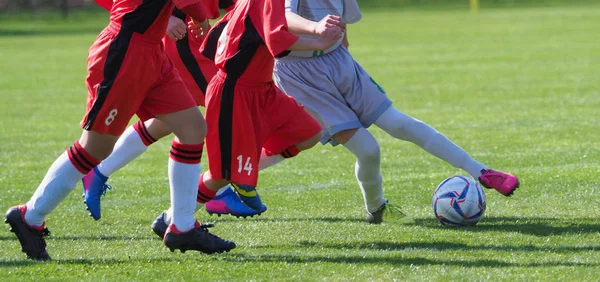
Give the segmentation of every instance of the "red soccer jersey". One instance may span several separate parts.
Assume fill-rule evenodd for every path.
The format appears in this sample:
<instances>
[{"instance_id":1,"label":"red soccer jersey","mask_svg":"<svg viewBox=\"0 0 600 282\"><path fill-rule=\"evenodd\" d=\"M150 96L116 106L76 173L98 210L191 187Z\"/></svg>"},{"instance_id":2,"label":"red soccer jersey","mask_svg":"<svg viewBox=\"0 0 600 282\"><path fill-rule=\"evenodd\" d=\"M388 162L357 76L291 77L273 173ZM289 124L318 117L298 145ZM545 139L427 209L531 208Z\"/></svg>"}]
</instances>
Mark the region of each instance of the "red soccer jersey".
<instances>
[{"instance_id":1,"label":"red soccer jersey","mask_svg":"<svg viewBox=\"0 0 600 282\"><path fill-rule=\"evenodd\" d=\"M166 29L168 24L168 20L173 10L174 4L181 8L191 5L200 0L114 0L110 14L110 18L111 24L122 30L142 34L148 38L153 40L160 41L166 33Z\"/></svg>"},{"instance_id":2,"label":"red soccer jersey","mask_svg":"<svg viewBox=\"0 0 600 282\"><path fill-rule=\"evenodd\" d=\"M285 15L284 0L250 0L244 1L240 0L231 12L225 15L223 19L216 24L203 46L203 53L206 57L214 60L218 69L224 72L230 77L261 83L266 83L272 81L272 77L274 62L274 57L281 57L287 55L286 50L297 41L298 37L288 31Z\"/></svg>"}]
</instances>

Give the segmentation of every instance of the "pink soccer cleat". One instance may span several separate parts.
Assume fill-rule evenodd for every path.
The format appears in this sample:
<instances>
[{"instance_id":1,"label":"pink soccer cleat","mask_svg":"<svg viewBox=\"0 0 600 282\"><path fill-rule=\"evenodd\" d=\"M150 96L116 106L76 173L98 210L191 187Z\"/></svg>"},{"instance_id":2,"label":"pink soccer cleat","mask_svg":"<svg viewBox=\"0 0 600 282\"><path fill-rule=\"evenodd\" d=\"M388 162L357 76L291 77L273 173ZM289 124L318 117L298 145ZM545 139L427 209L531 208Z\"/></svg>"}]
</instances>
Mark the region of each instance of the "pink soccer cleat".
<instances>
[{"instance_id":1,"label":"pink soccer cleat","mask_svg":"<svg viewBox=\"0 0 600 282\"><path fill-rule=\"evenodd\" d=\"M514 192L520 185L518 178L514 175L490 169L481 170L482 175L478 179L483 186L487 188L492 188L496 190L500 193L505 196L511 196Z\"/></svg>"}]
</instances>

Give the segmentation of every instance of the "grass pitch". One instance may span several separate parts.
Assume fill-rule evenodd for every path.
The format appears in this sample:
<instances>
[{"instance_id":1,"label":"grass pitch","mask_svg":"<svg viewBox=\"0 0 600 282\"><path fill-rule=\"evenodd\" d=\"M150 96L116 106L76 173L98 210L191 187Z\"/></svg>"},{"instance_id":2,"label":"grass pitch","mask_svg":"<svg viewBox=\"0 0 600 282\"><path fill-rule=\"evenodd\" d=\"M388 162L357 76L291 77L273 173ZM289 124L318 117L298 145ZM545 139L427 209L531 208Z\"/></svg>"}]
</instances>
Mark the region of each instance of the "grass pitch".
<instances>
[{"instance_id":1,"label":"grass pitch","mask_svg":"<svg viewBox=\"0 0 600 282\"><path fill-rule=\"evenodd\" d=\"M269 210L261 217L244 220L230 217L209 217L203 210L196 215L201 221L217 221L214 233L237 242L238 248L227 254L208 256L193 252L171 254L150 230L150 223L169 203L166 167L169 141L164 139L151 147L147 153L109 179L114 188L103 200L103 218L95 223L84 211L80 186L48 217L47 224L53 234L48 240L48 250L55 261L42 264L26 260L13 234L0 227L0 276L2 281L48 280L52 281L111 280L125 281L268 280L336 281L357 280L490 280L495 281L534 280L593 281L600 272L600 220L599 202L600 148L598 144L600 125L600 37L596 36L600 26L598 5L562 7L530 7L481 10L477 17L464 10L401 10L367 9L361 22L349 27L350 48L355 57L387 91L397 108L434 126L486 165L518 174L523 185L510 199L488 190L488 209L483 220L474 228L443 228L432 218L431 195L436 185L446 177L463 173L408 143L391 138L377 128L371 128L382 146L382 168L386 197L416 218L417 226L399 226L391 223L375 226L364 223L363 201L353 175L354 158L342 148L319 146L262 173L259 186ZM84 112L86 89L84 83L87 50L107 20L104 12L79 12L66 21L55 19L53 15L2 15L0 27L0 206L4 210L28 200L54 159L80 135L78 123Z\"/></svg>"}]
</instances>

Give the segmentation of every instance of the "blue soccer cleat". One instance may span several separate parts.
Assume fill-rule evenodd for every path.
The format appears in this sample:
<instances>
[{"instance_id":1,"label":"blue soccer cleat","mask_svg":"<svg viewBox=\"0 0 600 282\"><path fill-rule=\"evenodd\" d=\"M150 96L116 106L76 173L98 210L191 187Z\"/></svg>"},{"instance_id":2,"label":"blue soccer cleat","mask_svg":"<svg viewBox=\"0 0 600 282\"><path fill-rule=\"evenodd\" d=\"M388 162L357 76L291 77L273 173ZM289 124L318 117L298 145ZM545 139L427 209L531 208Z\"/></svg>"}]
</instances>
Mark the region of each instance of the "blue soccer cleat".
<instances>
[{"instance_id":1,"label":"blue soccer cleat","mask_svg":"<svg viewBox=\"0 0 600 282\"><path fill-rule=\"evenodd\" d=\"M255 215L259 215L266 211L267 207L263 204L260 209L256 210L251 208L245 204L240 198L237 193L233 191L230 187L226 187L228 188L222 193L218 195L212 200L206 203L206 211L210 214L218 214L216 215L229 214L238 217L252 217Z\"/></svg>"},{"instance_id":2,"label":"blue soccer cleat","mask_svg":"<svg viewBox=\"0 0 600 282\"><path fill-rule=\"evenodd\" d=\"M235 190L240 199L249 207L255 210L261 210L264 206L257 192L255 187L247 185L239 185L231 182L231 185Z\"/></svg>"},{"instance_id":3,"label":"blue soccer cleat","mask_svg":"<svg viewBox=\"0 0 600 282\"><path fill-rule=\"evenodd\" d=\"M107 189L111 190L113 188L105 182L109 179L105 176L96 167L82 178L84 203L87 207L86 209L90 212L89 216L92 216L95 220L99 220L101 217L101 213L100 200L101 196L105 194Z\"/></svg>"}]
</instances>

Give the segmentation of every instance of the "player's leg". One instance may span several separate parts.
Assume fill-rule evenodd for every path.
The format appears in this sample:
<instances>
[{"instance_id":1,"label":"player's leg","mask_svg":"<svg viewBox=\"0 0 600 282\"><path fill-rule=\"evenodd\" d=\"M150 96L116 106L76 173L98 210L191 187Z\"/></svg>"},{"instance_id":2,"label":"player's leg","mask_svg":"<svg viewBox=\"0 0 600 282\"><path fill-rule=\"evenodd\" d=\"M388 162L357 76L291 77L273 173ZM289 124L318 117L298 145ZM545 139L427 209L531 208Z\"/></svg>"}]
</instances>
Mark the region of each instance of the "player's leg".
<instances>
[{"instance_id":1,"label":"player's leg","mask_svg":"<svg viewBox=\"0 0 600 282\"><path fill-rule=\"evenodd\" d=\"M357 180L364 199L368 217L380 209L388 200L383 197L382 178L380 171L380 148L377 141L368 131L361 127L347 130L341 131L331 137L337 143L341 144L352 153L356 156L355 171L355 176Z\"/></svg>"},{"instance_id":2,"label":"player's leg","mask_svg":"<svg viewBox=\"0 0 600 282\"><path fill-rule=\"evenodd\" d=\"M378 143L372 134L362 127L360 128L341 131L333 135L332 139L343 146L356 156L355 175L364 198L367 212L366 222L377 224L381 223L385 216L387 220L393 220L398 223L407 224L415 224L414 220L398 208L388 204L388 200L383 197L382 177L380 171L380 148Z\"/></svg>"},{"instance_id":3,"label":"player's leg","mask_svg":"<svg viewBox=\"0 0 600 282\"><path fill-rule=\"evenodd\" d=\"M126 49L112 50L110 46L114 40L118 41L116 34L104 31L98 38L90 50L90 57L88 61L88 75L86 82L88 89L87 111L81 124L84 129L83 135L54 162L34 194L26 205L11 208L7 213L7 220L20 241L23 250L30 258L38 260L46 260L50 259L46 251L46 244L43 238L47 233L44 222L47 215L57 207L74 188L79 180L111 152L118 137L124 130L143 99L143 94L147 89L143 83L131 85L132 74L143 77L147 74L143 67L136 69L139 65L130 63L136 58L121 53L125 59L121 61L107 61L107 57L119 57L119 52L126 52Z\"/></svg>"},{"instance_id":4,"label":"player's leg","mask_svg":"<svg viewBox=\"0 0 600 282\"><path fill-rule=\"evenodd\" d=\"M464 170L477 179L487 188L493 188L505 196L511 195L520 183L515 175L489 169L484 165L474 159L464 150L451 141L445 136L427 124L419 120L413 118L390 106L377 120L375 124L393 137L411 142L419 146L431 154L443 160L456 167Z\"/></svg>"},{"instance_id":5,"label":"player's leg","mask_svg":"<svg viewBox=\"0 0 600 282\"><path fill-rule=\"evenodd\" d=\"M171 133L171 130L164 123L157 119L151 118L144 122L140 120L127 128L116 143L112 153L90 172L82 178L84 203L91 216L97 220L101 218L101 213L100 198L109 189L112 187L106 184L110 175L135 159L145 152L149 146L161 138Z\"/></svg>"},{"instance_id":6,"label":"player's leg","mask_svg":"<svg viewBox=\"0 0 600 282\"><path fill-rule=\"evenodd\" d=\"M57 158L50 167L42 181L29 201L24 205L13 207L6 212L7 222L11 225L11 229L19 239L23 250L29 258L37 260L49 260L50 258L45 248L44 236L48 233L45 227L45 219L67 196L75 187L80 178L88 172L103 158L109 153L117 138L116 136L99 134L95 132L84 131L82 137Z\"/></svg>"},{"instance_id":7,"label":"player's leg","mask_svg":"<svg viewBox=\"0 0 600 282\"><path fill-rule=\"evenodd\" d=\"M364 197L368 217L374 212L380 210L387 201L383 196L380 169L379 144L365 129L357 130L364 127L357 115L356 109L347 105L357 103L360 111L359 97L354 96L346 97L345 93L352 93L355 87L354 80L353 60L346 51L337 50L331 53L321 57L308 60L280 60L276 61L274 74L277 85L302 103L321 124L324 128L321 142L324 144L330 142L334 146L342 144L357 157L356 170L356 176L362 193ZM368 108L374 111L391 103L386 97L368 104Z\"/></svg>"},{"instance_id":8,"label":"player's leg","mask_svg":"<svg viewBox=\"0 0 600 282\"><path fill-rule=\"evenodd\" d=\"M154 87L142 106L143 111L153 114L170 128L176 136L171 146L168 170L171 195L172 223L168 228L163 241L170 250L180 249L181 251L196 250L207 253L221 252L236 248L234 243L220 238L208 232L206 225L201 225L195 220L193 215L196 209L196 200L198 193L198 184L200 176L200 161L204 144L203 142L207 131L206 123L195 102L182 81L173 69L170 75L166 76L160 84ZM165 56L166 66L172 66L171 62Z\"/></svg>"},{"instance_id":9,"label":"player's leg","mask_svg":"<svg viewBox=\"0 0 600 282\"><path fill-rule=\"evenodd\" d=\"M112 189L106 183L110 175L138 157L146 151L149 145L171 133L170 129L158 119L150 118L144 122L140 121L128 128L118 141L112 154L83 179L83 190L86 204L91 216L98 220L101 216L100 211L100 197L105 193L106 189ZM204 105L204 94L208 82L217 72L213 62L203 57L199 51L200 43L194 40L190 41L186 38L176 41L172 40L166 35L163 41L165 54L172 60L174 66L178 71L188 90L196 101L197 105Z\"/></svg>"},{"instance_id":10,"label":"player's leg","mask_svg":"<svg viewBox=\"0 0 600 282\"><path fill-rule=\"evenodd\" d=\"M196 204L196 211L205 206L206 211L210 214L215 214L219 216L226 214L244 218L259 215L266 211L267 208L264 204L262 209L256 210L246 206L237 194L229 184L229 181L220 181L211 183L210 176L210 172L204 172L200 177L199 189ZM161 213L154 221L151 228L162 240L167 228L172 222L172 208ZM284 157L280 155L267 155L267 152L263 148L259 162L259 172L284 160ZM206 182L211 186L218 186L222 184L221 188L216 192L207 188Z\"/></svg>"}]
</instances>

